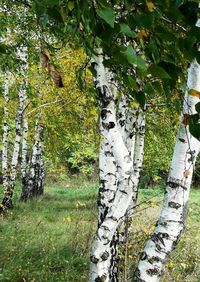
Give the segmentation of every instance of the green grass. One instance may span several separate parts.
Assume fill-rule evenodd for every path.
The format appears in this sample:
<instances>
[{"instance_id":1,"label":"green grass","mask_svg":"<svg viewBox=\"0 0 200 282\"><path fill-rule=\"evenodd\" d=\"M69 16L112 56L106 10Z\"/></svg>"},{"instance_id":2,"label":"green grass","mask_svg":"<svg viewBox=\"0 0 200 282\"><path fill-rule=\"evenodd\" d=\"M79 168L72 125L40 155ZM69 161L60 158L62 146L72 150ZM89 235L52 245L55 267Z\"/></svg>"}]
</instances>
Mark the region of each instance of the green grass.
<instances>
[{"instance_id":1,"label":"green grass","mask_svg":"<svg viewBox=\"0 0 200 282\"><path fill-rule=\"evenodd\" d=\"M89 264L89 253L93 236L95 231L97 219L96 199L97 197L97 185L79 182L79 185L72 186L60 185L51 185L46 188L44 197L25 203L18 202L18 199L20 187L17 187L14 200L15 204L14 208L1 220L0 231L0 281L5 282L44 282L49 281L84 282L88 281ZM170 259L164 280L165 282L174 281L200 281L200 248L198 244L200 237L199 221L200 219L200 191L193 190L191 197L190 209L187 228L178 248ZM149 190L141 190L140 201L140 205L138 206L132 233L128 240L129 247L127 253L129 264L131 267L130 276L146 238L159 212L160 199L162 198L160 189ZM123 255L122 258L121 269L124 270L123 265Z\"/></svg>"}]
</instances>

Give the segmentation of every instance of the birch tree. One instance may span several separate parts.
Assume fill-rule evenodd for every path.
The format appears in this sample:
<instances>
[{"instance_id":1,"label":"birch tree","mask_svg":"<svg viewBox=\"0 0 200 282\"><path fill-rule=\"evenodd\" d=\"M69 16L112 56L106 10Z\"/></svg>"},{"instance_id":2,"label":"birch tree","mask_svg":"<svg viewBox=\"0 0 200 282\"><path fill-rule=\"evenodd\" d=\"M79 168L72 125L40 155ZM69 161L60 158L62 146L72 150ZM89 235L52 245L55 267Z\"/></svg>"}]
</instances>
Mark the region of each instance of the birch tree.
<instances>
[{"instance_id":1,"label":"birch tree","mask_svg":"<svg viewBox=\"0 0 200 282\"><path fill-rule=\"evenodd\" d=\"M4 195L0 209L1 213L6 211L8 208L12 207L12 202L13 192L15 187L17 174L17 169L19 157L20 147L21 137L22 121L24 108L26 97L26 84L25 71L27 67L27 50L26 48L22 50L18 49L17 54L22 63L23 66L21 70L22 74L22 81L19 88L18 95L18 107L16 115L15 130L15 136L12 155L11 162L9 166L9 174L7 184L6 186L5 184Z\"/></svg>"},{"instance_id":2,"label":"birch tree","mask_svg":"<svg viewBox=\"0 0 200 282\"><path fill-rule=\"evenodd\" d=\"M168 177L162 210L154 232L147 243L143 253L142 254L133 281L160 281L164 266L173 249L177 246L179 239L184 229L187 213L190 188L196 159L200 149L200 142L189 133L188 118L191 115L196 113L195 105L199 102L199 97L192 96L190 91L193 90L200 92L200 66L196 60L191 63L188 72L187 90L184 99L183 110L175 147Z\"/></svg>"},{"instance_id":3,"label":"birch tree","mask_svg":"<svg viewBox=\"0 0 200 282\"><path fill-rule=\"evenodd\" d=\"M6 186L5 187L4 196L2 202L2 204L0 210L2 212L6 211L8 208L12 207L12 203L13 191L15 187L16 178L17 174L17 169L19 154L20 148L21 132L22 120L23 110L25 90L25 86L26 85L22 84L19 91L18 96L18 108L16 116L16 123L15 138L14 142L12 158L10 166L10 171L8 181Z\"/></svg>"},{"instance_id":4,"label":"birch tree","mask_svg":"<svg viewBox=\"0 0 200 282\"><path fill-rule=\"evenodd\" d=\"M8 184L8 138L9 128L8 124L9 112L7 105L9 101L9 82L8 78L5 78L4 83L4 103L5 101L4 110L4 117L3 128L3 132L2 147L3 145L2 154L2 166L3 184L4 188L6 188Z\"/></svg>"},{"instance_id":5,"label":"birch tree","mask_svg":"<svg viewBox=\"0 0 200 282\"><path fill-rule=\"evenodd\" d=\"M99 203L101 220L98 229L96 238L94 242L93 249L91 256L91 281L95 281L95 279L105 279L105 281L119 281L118 270L116 255L118 242L117 228L123 220L125 214L129 204L135 206L135 202L137 197L137 187L134 185L137 180L133 169L134 129L134 120L129 114L127 118L123 110L128 108L123 107L125 102L125 97L123 97L119 106L119 118L117 121L117 87L113 73L104 67L103 62L103 55L99 54L94 63L93 63L97 73L95 81L95 86L98 92L101 105L101 130L104 140L106 140L109 150L100 154L100 169L103 173L106 167L106 172L103 179L103 189L100 186L100 199ZM105 156L109 156L109 162L107 162ZM110 176L105 182L105 175ZM105 183L110 188L105 190ZM105 213L102 218L101 214L103 209ZM102 210L102 199L104 202L104 207ZM110 222L113 228L110 230ZM114 266L113 265L113 260L116 260ZM126 117L129 123L126 123ZM102 171L102 162L104 165ZM101 196L102 189L104 193ZM102 253L102 247L104 248ZM130 142L131 139L133 143Z\"/></svg>"},{"instance_id":6,"label":"birch tree","mask_svg":"<svg viewBox=\"0 0 200 282\"><path fill-rule=\"evenodd\" d=\"M21 201L26 201L29 199L42 195L44 190L44 166L43 153L42 146L43 136L43 132L44 128L39 124L39 120L37 118L35 127L34 140L32 149L32 153L29 161L24 172L24 176L22 180L22 192L20 198Z\"/></svg>"}]
</instances>

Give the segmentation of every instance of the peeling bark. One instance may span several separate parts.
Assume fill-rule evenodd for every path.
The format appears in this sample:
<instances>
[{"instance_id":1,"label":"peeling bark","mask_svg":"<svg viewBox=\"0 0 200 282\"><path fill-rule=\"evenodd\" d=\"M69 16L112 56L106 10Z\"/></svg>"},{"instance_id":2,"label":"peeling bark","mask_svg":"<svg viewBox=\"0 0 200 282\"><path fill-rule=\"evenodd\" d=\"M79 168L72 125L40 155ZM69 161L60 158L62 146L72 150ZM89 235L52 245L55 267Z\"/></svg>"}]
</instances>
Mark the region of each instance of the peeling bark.
<instances>
[{"instance_id":1,"label":"peeling bark","mask_svg":"<svg viewBox=\"0 0 200 282\"><path fill-rule=\"evenodd\" d=\"M192 178L196 158L200 150L200 142L192 136L189 131L188 126L184 121L184 116L196 113L195 104L199 102L199 98L189 95L188 92L191 89L195 89L196 91L200 91L200 66L195 59L190 66L188 72L187 90L185 95L182 115L173 156L170 168L169 176L167 181L163 204L160 216L155 228L154 232L149 239L141 256L133 281L154 282L159 282L166 262L173 249L177 246L180 237L184 229L187 212L187 206Z\"/></svg>"}]
</instances>

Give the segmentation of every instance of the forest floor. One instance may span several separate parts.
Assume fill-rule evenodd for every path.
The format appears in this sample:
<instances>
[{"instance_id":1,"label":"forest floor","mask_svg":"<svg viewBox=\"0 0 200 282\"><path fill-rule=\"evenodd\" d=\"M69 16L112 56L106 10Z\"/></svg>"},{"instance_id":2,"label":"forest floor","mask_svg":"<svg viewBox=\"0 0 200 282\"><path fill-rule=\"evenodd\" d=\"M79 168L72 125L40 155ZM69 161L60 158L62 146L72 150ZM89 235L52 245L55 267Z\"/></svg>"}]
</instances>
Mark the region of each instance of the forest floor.
<instances>
[{"instance_id":1,"label":"forest floor","mask_svg":"<svg viewBox=\"0 0 200 282\"><path fill-rule=\"evenodd\" d=\"M20 203L17 199L19 195L20 187L17 187L15 195L15 203L14 208L0 221L0 281L5 282L51 282L88 282L89 262L89 255L92 239L96 228L97 216L96 200L97 196L97 183L75 183L47 185L44 196L40 198L26 203ZM174 251L173 255L168 261L164 279L165 282L175 282L179 281L183 282L200 282L200 276L200 190L194 190L192 192L189 207L189 214L187 222L187 226L183 236L180 241L178 249ZM132 232L127 240L126 253L122 249L120 254L121 262L120 268L122 277L120 282L130 281L135 266L147 236L153 231L153 225L159 212L159 207L162 199L163 191L160 189L144 189L140 191L139 203L134 221Z\"/></svg>"}]
</instances>

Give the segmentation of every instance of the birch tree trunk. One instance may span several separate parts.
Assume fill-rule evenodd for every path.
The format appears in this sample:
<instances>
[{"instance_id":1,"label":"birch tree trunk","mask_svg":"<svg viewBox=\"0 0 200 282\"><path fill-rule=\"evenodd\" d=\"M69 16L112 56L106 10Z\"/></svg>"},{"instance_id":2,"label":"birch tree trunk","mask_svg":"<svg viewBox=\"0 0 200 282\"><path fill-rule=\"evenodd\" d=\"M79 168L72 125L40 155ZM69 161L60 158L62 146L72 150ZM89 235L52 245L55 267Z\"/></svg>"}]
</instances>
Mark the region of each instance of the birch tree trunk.
<instances>
[{"instance_id":1,"label":"birch tree trunk","mask_svg":"<svg viewBox=\"0 0 200 282\"><path fill-rule=\"evenodd\" d=\"M23 107L24 99L26 91L26 83L23 83L20 87L18 98L18 108L16 116L16 123L15 138L13 152L11 163L10 171L9 180L5 188L4 196L1 207L0 208L0 212L5 212L8 208L12 207L12 200L13 192L15 185L17 172L17 168L19 155L20 146L21 134L21 127L22 123Z\"/></svg>"},{"instance_id":2,"label":"birch tree trunk","mask_svg":"<svg viewBox=\"0 0 200 282\"><path fill-rule=\"evenodd\" d=\"M5 104L4 109L4 113L3 132L3 136L2 143L3 147L2 152L2 170L3 180L3 184L4 190L6 186L7 188L8 182L8 135L9 129L8 125L9 111L7 107L7 105L9 101L9 82L7 77L4 82L4 98Z\"/></svg>"},{"instance_id":3,"label":"birch tree trunk","mask_svg":"<svg viewBox=\"0 0 200 282\"><path fill-rule=\"evenodd\" d=\"M144 151L145 131L145 123L146 125L145 119L146 109L142 110L143 109L139 109L136 114L136 122L135 120L136 126L136 132L135 134L136 136L134 144L133 161L133 165L135 180L135 184L137 188L137 194L138 192L138 188L141 170L142 168L144 156ZM135 195L133 198L133 201L131 201L129 206L127 210L127 217L131 219L134 213L135 207L136 206Z\"/></svg>"},{"instance_id":4,"label":"birch tree trunk","mask_svg":"<svg viewBox=\"0 0 200 282\"><path fill-rule=\"evenodd\" d=\"M24 107L24 103L26 99L26 77L25 73L28 67L27 60L27 47L23 47L21 50L20 47L17 51L17 55L21 61L23 65L19 65L20 72L22 76L22 81L19 89L18 96L18 108L16 116L16 122L15 137L13 151L11 163L9 170L10 170L9 177L7 184L5 187L4 191L4 195L1 206L0 207L0 213L1 213L5 212L8 208L12 207L12 202L13 192L15 187L17 172L17 168L19 156L20 147L21 135L22 120Z\"/></svg>"},{"instance_id":5,"label":"birch tree trunk","mask_svg":"<svg viewBox=\"0 0 200 282\"><path fill-rule=\"evenodd\" d=\"M22 141L22 147L21 164L21 169L22 183L23 181L23 180L26 174L27 162L28 145L28 120L24 115L23 117L23 124Z\"/></svg>"},{"instance_id":6,"label":"birch tree trunk","mask_svg":"<svg viewBox=\"0 0 200 282\"><path fill-rule=\"evenodd\" d=\"M20 198L21 201L26 201L34 197L37 197L43 194L44 188L44 164L42 152L42 143L43 127L40 126L38 120L36 122L34 138L34 142L32 150L32 155L29 162L27 169L24 171L24 175L22 183L22 192Z\"/></svg>"},{"instance_id":7,"label":"birch tree trunk","mask_svg":"<svg viewBox=\"0 0 200 282\"><path fill-rule=\"evenodd\" d=\"M109 144L105 137L104 131L107 129L102 125L103 123L102 117L100 115L100 127L101 139L100 143L99 164L99 177L100 183L98 201L99 216L98 221L98 226L99 228L107 214L109 209L111 206L114 199L117 188L117 171L116 162ZM114 281L114 276L118 275L118 267L116 267L117 253L115 246L118 237L118 233L116 233L111 241L110 246L108 250L109 256L102 266L109 274L107 281ZM112 75L106 72L105 77L100 77L100 80L104 79L108 84L112 83ZM115 104L117 100L116 96L117 90L116 86L113 85L112 91L115 97ZM94 84L98 86L98 80L94 77ZM102 64L102 62L97 62L97 64Z\"/></svg>"},{"instance_id":8,"label":"birch tree trunk","mask_svg":"<svg viewBox=\"0 0 200 282\"><path fill-rule=\"evenodd\" d=\"M148 241L140 259L133 281L142 282L156 282L160 281L165 264L168 257L177 245L182 232L184 230L187 212L187 206L192 178L195 162L200 149L200 142L191 135L188 128L187 120L188 116L195 113L195 106L198 101L199 103L199 98L189 95L188 90L193 89L200 92L200 66L195 59L190 66L188 72L187 90L185 95L182 115L173 156L170 168L169 176L167 181L165 195L161 213L154 232Z\"/></svg>"},{"instance_id":9,"label":"birch tree trunk","mask_svg":"<svg viewBox=\"0 0 200 282\"><path fill-rule=\"evenodd\" d=\"M117 123L116 112L116 99L117 89L115 83L113 74L106 69L103 65L103 56L99 55L95 62L95 68L97 72L96 87L101 103L101 128L105 128L102 133L107 141L113 154L116 163L118 176L117 190L113 201L103 221L99 227L94 241L91 256L91 262L90 281L109 281L109 275L107 267L107 262L110 258L110 247L115 231L123 219L132 197L132 191L136 191L131 187L135 187L135 182L130 154L125 144L121 133ZM129 185L131 181L132 185ZM136 194L135 199L136 201Z\"/></svg>"}]
</instances>

